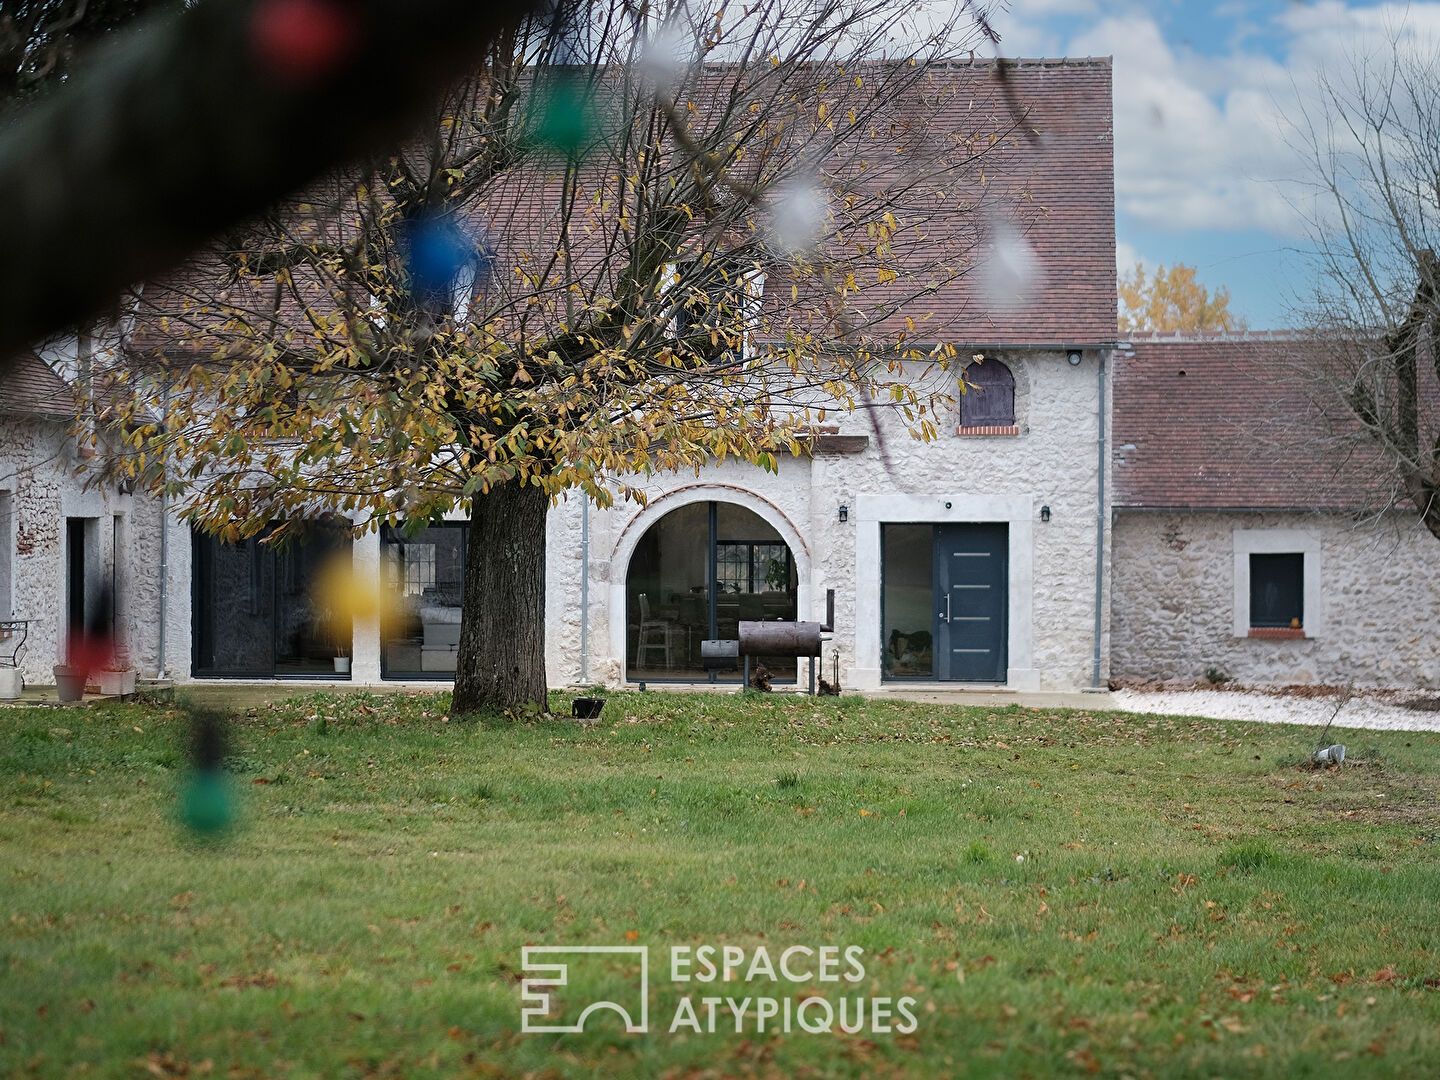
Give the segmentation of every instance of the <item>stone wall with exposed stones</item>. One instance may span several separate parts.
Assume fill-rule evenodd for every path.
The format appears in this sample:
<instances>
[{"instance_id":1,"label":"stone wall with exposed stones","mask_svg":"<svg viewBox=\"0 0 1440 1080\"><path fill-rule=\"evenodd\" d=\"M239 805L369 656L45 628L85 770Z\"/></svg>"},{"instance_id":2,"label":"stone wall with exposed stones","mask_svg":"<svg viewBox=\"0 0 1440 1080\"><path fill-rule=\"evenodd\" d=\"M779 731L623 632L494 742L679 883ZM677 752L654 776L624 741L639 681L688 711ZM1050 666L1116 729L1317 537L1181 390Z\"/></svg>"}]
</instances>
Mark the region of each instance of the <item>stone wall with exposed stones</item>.
<instances>
[{"instance_id":1,"label":"stone wall with exposed stones","mask_svg":"<svg viewBox=\"0 0 1440 1080\"><path fill-rule=\"evenodd\" d=\"M1336 514L1149 512L1119 511L1114 529L1112 674L1119 679L1198 680L1209 668L1243 684L1349 684L1400 687L1440 685L1440 541L1421 527L1414 515L1396 515L1378 523L1361 524ZM1275 639L1236 635L1236 554L1237 532L1253 536L1270 529L1309 538L1320 557L1319 611L1306 613L1306 637Z\"/></svg>"}]
</instances>

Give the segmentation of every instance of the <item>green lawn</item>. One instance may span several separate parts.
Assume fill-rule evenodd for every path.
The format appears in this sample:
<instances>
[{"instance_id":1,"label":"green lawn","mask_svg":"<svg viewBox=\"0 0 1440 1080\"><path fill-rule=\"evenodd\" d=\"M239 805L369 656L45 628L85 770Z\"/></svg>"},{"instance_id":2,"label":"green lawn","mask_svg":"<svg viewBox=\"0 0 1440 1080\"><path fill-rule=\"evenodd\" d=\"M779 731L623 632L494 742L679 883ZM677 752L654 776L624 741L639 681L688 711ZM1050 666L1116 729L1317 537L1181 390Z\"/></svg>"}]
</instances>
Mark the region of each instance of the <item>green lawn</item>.
<instances>
[{"instance_id":1,"label":"green lawn","mask_svg":"<svg viewBox=\"0 0 1440 1080\"><path fill-rule=\"evenodd\" d=\"M445 716L447 697L312 696L252 709L237 722L229 767L240 820L222 840L191 838L175 822L185 775L182 714L169 706L0 711L0 1075L429 1076L1273 1076L1430 1075L1440 1054L1440 738L1427 734L1340 731L1354 764L1321 774L1302 767L1314 730L1104 713L931 706L843 699L615 694L596 728L565 721L462 723ZM606 1012L576 1036L520 1033L522 945L649 945L649 1034L629 1034ZM773 963L787 946L860 947L860 982L778 981L670 982L671 947L764 947ZM916 1029L844 1033L756 1031L760 998L794 1010L813 993L831 1006L912 997ZM633 956L583 956L556 1001L570 1020L588 1000L623 999L637 975ZM752 999L738 1035L730 1007L719 1005L715 1033L668 1029L685 996L705 1025L704 997Z\"/></svg>"}]
</instances>

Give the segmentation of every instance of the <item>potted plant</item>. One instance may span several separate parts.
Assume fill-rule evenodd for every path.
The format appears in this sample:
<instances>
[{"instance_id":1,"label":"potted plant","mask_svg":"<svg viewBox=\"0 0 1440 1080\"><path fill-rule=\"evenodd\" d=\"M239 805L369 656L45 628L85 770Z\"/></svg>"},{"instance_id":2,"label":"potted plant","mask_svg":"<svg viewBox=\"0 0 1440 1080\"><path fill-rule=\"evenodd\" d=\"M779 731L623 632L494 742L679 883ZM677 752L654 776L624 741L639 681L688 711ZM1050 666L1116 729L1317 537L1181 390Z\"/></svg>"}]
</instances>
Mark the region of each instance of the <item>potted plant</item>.
<instances>
[{"instance_id":1,"label":"potted plant","mask_svg":"<svg viewBox=\"0 0 1440 1080\"><path fill-rule=\"evenodd\" d=\"M336 674L348 677L351 671L351 624L334 613L326 613L325 623L333 651L334 670Z\"/></svg>"},{"instance_id":2,"label":"potted plant","mask_svg":"<svg viewBox=\"0 0 1440 1080\"><path fill-rule=\"evenodd\" d=\"M96 675L101 694L107 696L131 696L135 691L137 671L123 660L118 659L103 667Z\"/></svg>"},{"instance_id":3,"label":"potted plant","mask_svg":"<svg viewBox=\"0 0 1440 1080\"><path fill-rule=\"evenodd\" d=\"M85 680L85 673L81 668L65 664L54 665L52 669L56 682L58 700L62 702L77 702L83 699Z\"/></svg>"},{"instance_id":4,"label":"potted plant","mask_svg":"<svg viewBox=\"0 0 1440 1080\"><path fill-rule=\"evenodd\" d=\"M351 636L352 622L340 605L326 605L319 606L316 612L315 639L321 642L328 642L332 653L335 674L348 677L351 671L351 657L352 643Z\"/></svg>"}]
</instances>

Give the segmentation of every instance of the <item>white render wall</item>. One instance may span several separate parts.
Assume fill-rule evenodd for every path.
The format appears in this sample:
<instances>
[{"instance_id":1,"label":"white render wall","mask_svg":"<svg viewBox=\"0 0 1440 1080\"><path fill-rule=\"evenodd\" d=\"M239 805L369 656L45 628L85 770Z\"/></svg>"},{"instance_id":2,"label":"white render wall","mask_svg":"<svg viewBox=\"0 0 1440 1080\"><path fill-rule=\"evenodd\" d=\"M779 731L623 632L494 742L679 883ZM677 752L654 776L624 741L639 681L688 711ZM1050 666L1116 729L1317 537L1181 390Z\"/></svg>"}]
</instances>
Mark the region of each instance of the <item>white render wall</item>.
<instances>
[{"instance_id":1,"label":"white render wall","mask_svg":"<svg viewBox=\"0 0 1440 1080\"><path fill-rule=\"evenodd\" d=\"M836 632L825 648L824 673L832 672L832 650L838 650L843 686L878 686L879 609L868 598L878 595L879 567L873 548L860 534L884 521L1011 520L1012 547L1023 530L1012 515L1020 514L1029 534L1032 615L1020 626L1012 590L1011 684L1018 688L1067 689L1091 685L1093 675L1096 542L1098 353L1089 351L1079 366L1070 366L1063 351L1000 355L1016 374L1018 436L956 436L954 416L945 417L938 440L925 444L909 436L900 417L888 409L828 417L845 433L871 436L864 452L781 459L778 475L734 461L693 472L652 477L645 485L650 503L589 510L588 680L582 680L580 666L582 499L575 494L552 510L549 532L547 615L548 674L552 685L617 684L624 678L624 573L637 538L666 512L695 499L739 502L758 513L789 539L800 571L799 618L823 621L825 590L836 590ZM1101 680L1108 677L1108 604L1103 612ZM1016 634L1028 636L1029 660L1017 667ZM964 507L988 507L981 517L964 517ZM837 521L841 504L850 510L847 523ZM1052 518L1041 523L1040 508L1049 505ZM873 425L883 433L883 455Z\"/></svg>"},{"instance_id":2,"label":"white render wall","mask_svg":"<svg viewBox=\"0 0 1440 1080\"><path fill-rule=\"evenodd\" d=\"M1212 666L1241 683L1377 685L1399 687L1440 685L1440 541L1419 526L1415 515L1396 515L1378 524L1358 524L1342 514L1262 513L1140 512L1120 510L1116 516L1112 559L1114 628L1112 670L1117 678L1198 680ZM1236 636L1248 613L1236 607L1249 601L1242 581L1237 581L1237 551L1268 550L1258 544L1267 532L1299 551L1307 540L1305 640L1274 640ZM1320 574L1310 573L1317 556Z\"/></svg>"}]
</instances>

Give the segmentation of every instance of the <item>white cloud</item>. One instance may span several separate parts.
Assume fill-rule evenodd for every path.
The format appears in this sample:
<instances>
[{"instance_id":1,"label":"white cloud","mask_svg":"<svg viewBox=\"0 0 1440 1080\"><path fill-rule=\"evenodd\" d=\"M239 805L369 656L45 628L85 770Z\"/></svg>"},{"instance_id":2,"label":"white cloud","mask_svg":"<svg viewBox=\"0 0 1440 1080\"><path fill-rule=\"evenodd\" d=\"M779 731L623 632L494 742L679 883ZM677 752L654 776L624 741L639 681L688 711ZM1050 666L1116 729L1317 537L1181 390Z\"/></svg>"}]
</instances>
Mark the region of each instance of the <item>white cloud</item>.
<instances>
[{"instance_id":1,"label":"white cloud","mask_svg":"<svg viewBox=\"0 0 1440 1080\"><path fill-rule=\"evenodd\" d=\"M1154 266L1154 261L1144 258L1134 246L1127 242L1117 238L1116 247L1116 254L1117 272L1122 275L1132 270L1138 265L1142 263Z\"/></svg>"},{"instance_id":2,"label":"white cloud","mask_svg":"<svg viewBox=\"0 0 1440 1080\"><path fill-rule=\"evenodd\" d=\"M1084 13L1085 0L1017 0L1005 45L1010 56L1039 45L1050 55L1113 55L1116 193L1118 209L1141 223L1164 229L1260 230L1288 239L1304 233L1304 217L1291 202L1301 191L1290 183L1307 175L1306 164L1287 137L1291 120L1317 101L1316 78L1323 72L1343 72L1357 54L1383 47L1391 34L1423 42L1440 41L1440 3L1352 6L1336 0L1291 5L1268 21L1272 53L1262 52L1253 27L1260 14L1250 8L1243 33L1232 34L1225 55L1203 55L1172 44L1149 9L1114 0L1077 34L1061 44L1048 37L1041 16L1048 12ZM1223 4L1239 17L1240 6Z\"/></svg>"},{"instance_id":3,"label":"white cloud","mask_svg":"<svg viewBox=\"0 0 1440 1080\"><path fill-rule=\"evenodd\" d=\"M1097 0L1016 0L1010 6L1010 11L1021 17L1033 17L1049 15L1074 15L1095 13L1098 9Z\"/></svg>"}]
</instances>

